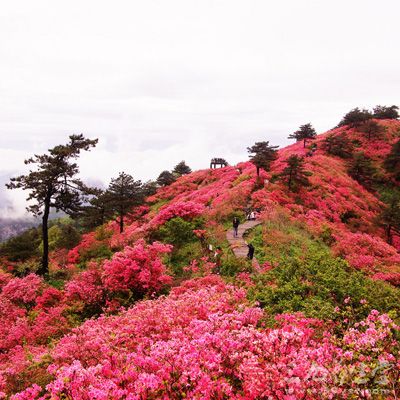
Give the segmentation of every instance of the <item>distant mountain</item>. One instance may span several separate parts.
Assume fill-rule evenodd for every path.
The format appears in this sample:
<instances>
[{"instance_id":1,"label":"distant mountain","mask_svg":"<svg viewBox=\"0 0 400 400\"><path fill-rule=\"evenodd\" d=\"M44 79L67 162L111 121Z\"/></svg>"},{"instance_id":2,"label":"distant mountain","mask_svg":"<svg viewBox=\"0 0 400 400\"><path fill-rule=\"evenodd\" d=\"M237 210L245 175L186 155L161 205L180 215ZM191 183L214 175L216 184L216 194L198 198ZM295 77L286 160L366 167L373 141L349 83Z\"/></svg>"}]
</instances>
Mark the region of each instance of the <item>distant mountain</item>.
<instances>
[{"instance_id":1,"label":"distant mountain","mask_svg":"<svg viewBox=\"0 0 400 400\"><path fill-rule=\"evenodd\" d=\"M0 243L5 241L10 238L16 236L20 234L24 231L32 227L38 226L41 222L41 218L26 217L24 218L0 218ZM52 212L49 217L50 220L52 220L65 217L65 213L61 212L57 213L56 212Z\"/></svg>"},{"instance_id":2,"label":"distant mountain","mask_svg":"<svg viewBox=\"0 0 400 400\"><path fill-rule=\"evenodd\" d=\"M21 233L25 230L34 226L37 225L37 221L30 219L6 219L0 218L0 243L8 239Z\"/></svg>"}]
</instances>

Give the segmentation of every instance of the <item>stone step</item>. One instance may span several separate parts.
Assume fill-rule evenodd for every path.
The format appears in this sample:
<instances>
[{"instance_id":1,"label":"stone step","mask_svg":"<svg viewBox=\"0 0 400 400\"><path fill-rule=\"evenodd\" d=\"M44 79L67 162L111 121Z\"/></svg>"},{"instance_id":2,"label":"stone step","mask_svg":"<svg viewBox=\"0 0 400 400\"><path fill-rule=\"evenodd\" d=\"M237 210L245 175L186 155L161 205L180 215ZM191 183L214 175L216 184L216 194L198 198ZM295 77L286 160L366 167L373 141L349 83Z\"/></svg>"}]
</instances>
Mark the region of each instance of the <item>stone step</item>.
<instances>
[{"instance_id":1,"label":"stone step","mask_svg":"<svg viewBox=\"0 0 400 400\"><path fill-rule=\"evenodd\" d=\"M246 232L256 226L262 223L256 220L254 221L247 221L239 226L238 231L238 236L235 238L233 228L226 233L226 237L234 253L237 258L243 258L247 257L248 252L248 248L243 237ZM255 270L257 271L261 270L259 264L255 257L252 259L252 264Z\"/></svg>"}]
</instances>

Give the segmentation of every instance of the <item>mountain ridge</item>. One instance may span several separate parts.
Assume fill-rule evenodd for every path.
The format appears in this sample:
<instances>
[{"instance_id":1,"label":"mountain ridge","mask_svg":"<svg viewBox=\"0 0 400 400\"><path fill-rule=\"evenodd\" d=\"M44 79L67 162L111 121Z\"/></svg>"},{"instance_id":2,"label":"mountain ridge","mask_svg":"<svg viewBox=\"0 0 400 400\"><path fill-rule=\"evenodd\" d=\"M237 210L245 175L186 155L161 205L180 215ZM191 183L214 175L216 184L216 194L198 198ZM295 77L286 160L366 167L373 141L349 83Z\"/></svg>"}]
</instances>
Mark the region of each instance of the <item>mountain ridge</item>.
<instances>
[{"instance_id":1,"label":"mountain ridge","mask_svg":"<svg viewBox=\"0 0 400 400\"><path fill-rule=\"evenodd\" d=\"M384 159L400 136L400 121L378 120L386 129L378 139L369 140L356 128L339 127L316 137L317 150L309 157L301 141L280 150L269 171L262 170L257 177L255 165L248 161L218 169L203 169L183 176L148 198L146 204L132 209L121 234L115 220L83 235L80 242L71 249L54 249L50 255L50 274L44 279L25 269L26 263L3 261L0 276L0 356L1 390L14 400L59 398L86 399L218 398L253 399L267 397L283 399L350 398L370 397L395 399L399 392L399 333L400 271L399 238L395 232L391 245L385 241L385 231L378 219L384 207L380 192L397 187L397 183L383 167ZM353 159L327 155L322 142L329 136L346 134L355 148L354 153L362 151L372 160L376 169L376 186L366 188L349 175ZM255 269L245 258L235 258L226 237L235 215L244 223L249 209L257 210L259 224L248 232L247 240L253 244L260 266ZM302 156L309 183L291 192L280 176L292 155Z\"/></svg>"}]
</instances>

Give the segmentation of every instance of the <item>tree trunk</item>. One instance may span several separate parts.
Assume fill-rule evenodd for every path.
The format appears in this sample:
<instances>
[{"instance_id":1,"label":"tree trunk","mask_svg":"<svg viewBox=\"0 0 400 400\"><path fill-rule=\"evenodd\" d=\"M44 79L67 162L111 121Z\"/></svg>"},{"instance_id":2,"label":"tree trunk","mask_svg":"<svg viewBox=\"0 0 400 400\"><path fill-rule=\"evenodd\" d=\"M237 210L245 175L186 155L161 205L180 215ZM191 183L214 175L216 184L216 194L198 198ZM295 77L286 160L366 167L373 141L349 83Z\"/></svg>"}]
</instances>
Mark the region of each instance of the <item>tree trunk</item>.
<instances>
[{"instance_id":1,"label":"tree trunk","mask_svg":"<svg viewBox=\"0 0 400 400\"><path fill-rule=\"evenodd\" d=\"M290 171L288 183L288 187L289 191L291 191L292 179L292 171Z\"/></svg>"},{"instance_id":2,"label":"tree trunk","mask_svg":"<svg viewBox=\"0 0 400 400\"><path fill-rule=\"evenodd\" d=\"M304 139L303 144L303 148L307 147L306 146L306 139Z\"/></svg>"},{"instance_id":3,"label":"tree trunk","mask_svg":"<svg viewBox=\"0 0 400 400\"><path fill-rule=\"evenodd\" d=\"M45 206L43 215L42 220L42 235L43 245L42 264L38 271L37 271L39 275L44 275L48 273L48 256L49 252L48 233L48 221L50 209L50 200L46 200L45 202Z\"/></svg>"},{"instance_id":4,"label":"tree trunk","mask_svg":"<svg viewBox=\"0 0 400 400\"><path fill-rule=\"evenodd\" d=\"M256 166L257 173L257 177L259 177L260 169L260 167Z\"/></svg>"},{"instance_id":5,"label":"tree trunk","mask_svg":"<svg viewBox=\"0 0 400 400\"><path fill-rule=\"evenodd\" d=\"M389 225L387 225L385 230L386 230L387 243L391 245L392 245L392 236L391 229L392 231L392 227L389 223Z\"/></svg>"},{"instance_id":6,"label":"tree trunk","mask_svg":"<svg viewBox=\"0 0 400 400\"><path fill-rule=\"evenodd\" d=\"M120 233L122 233L124 228L124 214L121 210L120 215L120 222L119 220Z\"/></svg>"}]
</instances>

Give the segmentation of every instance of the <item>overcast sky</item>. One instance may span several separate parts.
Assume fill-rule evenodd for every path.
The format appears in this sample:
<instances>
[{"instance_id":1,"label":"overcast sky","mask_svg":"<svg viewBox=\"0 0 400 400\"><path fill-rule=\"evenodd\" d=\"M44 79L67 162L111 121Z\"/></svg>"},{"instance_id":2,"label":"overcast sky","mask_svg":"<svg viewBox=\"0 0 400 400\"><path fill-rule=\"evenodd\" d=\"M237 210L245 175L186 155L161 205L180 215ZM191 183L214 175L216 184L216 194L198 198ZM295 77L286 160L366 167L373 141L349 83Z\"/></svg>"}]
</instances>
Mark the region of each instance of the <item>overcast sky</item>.
<instances>
[{"instance_id":1,"label":"overcast sky","mask_svg":"<svg viewBox=\"0 0 400 400\"><path fill-rule=\"evenodd\" d=\"M0 216L19 215L24 212L23 195L2 189L9 176L24 171L23 159L35 152L39 154L58 143L66 143L69 134L82 133L89 138L99 138L98 147L82 157L80 161L82 176L93 181L106 183L120 171L125 171L142 180L154 178L164 169L170 169L183 158L194 169L206 168L212 156L225 157L231 164L247 159L246 146L265 139L282 146L290 142L285 138L301 124L311 122L320 133L337 124L345 112L356 106L371 107L377 104L400 104L400 23L400 1L339 0L333 1L271 0L190 0L68 1L18 0L1 3L0 15Z\"/></svg>"}]
</instances>

